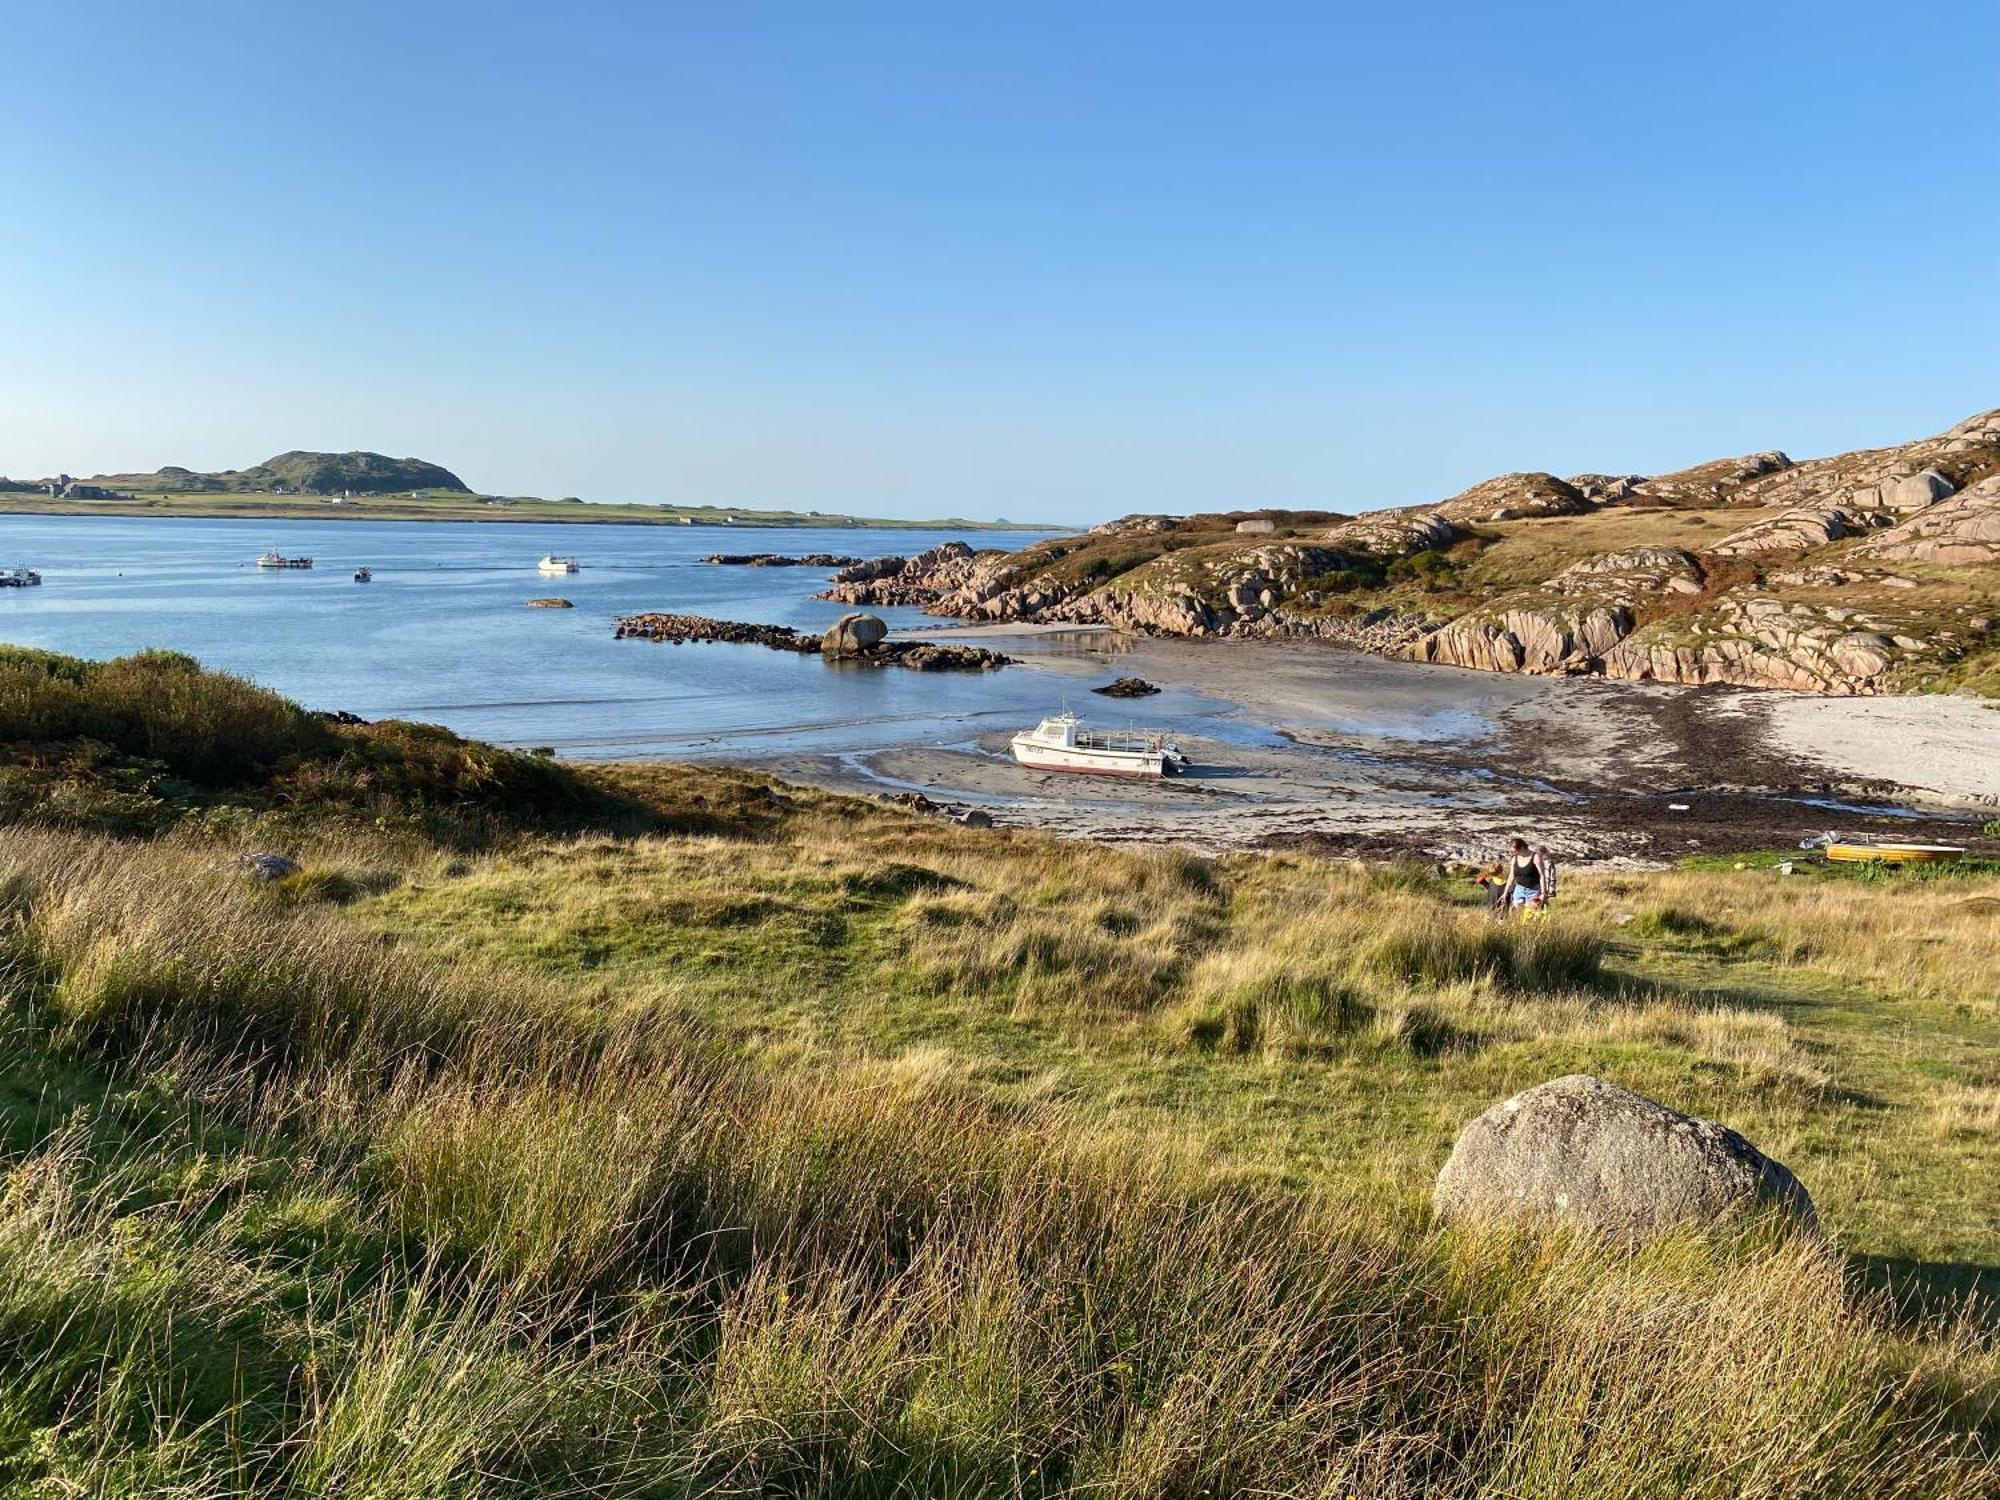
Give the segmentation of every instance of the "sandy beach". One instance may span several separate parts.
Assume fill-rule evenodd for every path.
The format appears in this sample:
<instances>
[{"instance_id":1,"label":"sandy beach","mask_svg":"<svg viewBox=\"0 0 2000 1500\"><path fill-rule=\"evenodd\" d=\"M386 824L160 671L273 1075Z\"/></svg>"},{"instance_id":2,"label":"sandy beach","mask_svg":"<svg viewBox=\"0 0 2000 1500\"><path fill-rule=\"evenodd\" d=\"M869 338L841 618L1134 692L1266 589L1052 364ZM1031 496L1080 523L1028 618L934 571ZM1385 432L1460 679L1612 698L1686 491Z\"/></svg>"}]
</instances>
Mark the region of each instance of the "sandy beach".
<instances>
[{"instance_id":1,"label":"sandy beach","mask_svg":"<svg viewBox=\"0 0 2000 1500\"><path fill-rule=\"evenodd\" d=\"M1980 820L2000 797L2000 714L1971 699L1815 699L1781 694L1483 673L1397 661L1307 642L1141 640L1091 628L949 627L925 635L990 643L1050 677L1050 711L1067 703L1098 723L1156 722L1175 733L1195 764L1190 774L1152 784L1034 773L1012 762L1004 729L954 743L842 755L779 755L756 763L789 779L876 795L921 795L959 809L979 808L999 822L1111 842L1182 842L1205 848L1302 846L1369 857L1411 852L1437 858L1482 858L1515 830L1546 841L1573 862L1641 867L1689 854L1787 846L1829 827L1878 828L1978 845ZM1109 701L1080 690L1110 670L1224 706L1191 722L1148 708L1174 700Z\"/></svg>"}]
</instances>

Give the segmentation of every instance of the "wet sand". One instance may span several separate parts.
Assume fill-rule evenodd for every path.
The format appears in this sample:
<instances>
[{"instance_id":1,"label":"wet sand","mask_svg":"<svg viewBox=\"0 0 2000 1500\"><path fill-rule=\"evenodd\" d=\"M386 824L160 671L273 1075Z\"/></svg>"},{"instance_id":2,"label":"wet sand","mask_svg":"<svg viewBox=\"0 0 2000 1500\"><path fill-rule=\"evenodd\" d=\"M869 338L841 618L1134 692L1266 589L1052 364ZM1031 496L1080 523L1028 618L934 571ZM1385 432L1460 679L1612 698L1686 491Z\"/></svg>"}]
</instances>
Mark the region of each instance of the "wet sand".
<instances>
[{"instance_id":1,"label":"wet sand","mask_svg":"<svg viewBox=\"0 0 2000 1500\"><path fill-rule=\"evenodd\" d=\"M1572 862L1653 865L1690 853L1785 847L1832 825L1979 844L1977 808L1992 789L1996 756L1981 753L1982 713L2000 730L2000 714L1961 700L1821 700L1766 693L1501 675L1406 663L1307 642L1137 640L1108 632L998 626L937 630L938 638L988 641L1050 677L1050 711L1067 701L1097 722L1159 721L1195 762L1190 774L1153 783L1030 772L1009 757L1010 727L957 743L835 755L778 755L755 764L784 777L856 793L921 794L957 808L981 808L998 822L1109 842L1181 842L1208 849L1299 846L1348 855L1483 859L1512 832L1544 840ZM1078 679L1114 671L1225 705L1222 712L1186 721L1148 710L1148 702L1110 702L1078 692Z\"/></svg>"}]
</instances>

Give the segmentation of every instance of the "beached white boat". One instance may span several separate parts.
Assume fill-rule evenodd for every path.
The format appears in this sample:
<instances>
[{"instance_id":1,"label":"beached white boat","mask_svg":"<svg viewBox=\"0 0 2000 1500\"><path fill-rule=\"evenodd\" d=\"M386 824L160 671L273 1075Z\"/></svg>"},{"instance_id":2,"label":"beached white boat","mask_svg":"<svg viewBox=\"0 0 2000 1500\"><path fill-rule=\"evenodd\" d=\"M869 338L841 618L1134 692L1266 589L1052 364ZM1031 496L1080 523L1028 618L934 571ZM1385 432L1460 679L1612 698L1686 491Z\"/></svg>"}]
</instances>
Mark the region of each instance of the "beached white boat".
<instances>
[{"instance_id":1,"label":"beached white boat","mask_svg":"<svg viewBox=\"0 0 2000 1500\"><path fill-rule=\"evenodd\" d=\"M1186 756L1162 731L1085 731L1076 715L1066 713L1046 718L1033 730L1017 734L1012 741L1013 757L1026 768L1047 771L1156 778L1179 772L1189 764Z\"/></svg>"},{"instance_id":2,"label":"beached white boat","mask_svg":"<svg viewBox=\"0 0 2000 1500\"><path fill-rule=\"evenodd\" d=\"M312 569L315 560L310 556L287 557L274 548L261 555L257 560L257 566L261 569Z\"/></svg>"},{"instance_id":3,"label":"beached white boat","mask_svg":"<svg viewBox=\"0 0 2000 1500\"><path fill-rule=\"evenodd\" d=\"M24 567L0 567L0 587L24 587L39 586L42 582L41 575L33 569Z\"/></svg>"},{"instance_id":4,"label":"beached white boat","mask_svg":"<svg viewBox=\"0 0 2000 1500\"><path fill-rule=\"evenodd\" d=\"M544 555L537 564L538 570L545 573L573 574L579 571L580 565L576 558L567 556Z\"/></svg>"}]
</instances>

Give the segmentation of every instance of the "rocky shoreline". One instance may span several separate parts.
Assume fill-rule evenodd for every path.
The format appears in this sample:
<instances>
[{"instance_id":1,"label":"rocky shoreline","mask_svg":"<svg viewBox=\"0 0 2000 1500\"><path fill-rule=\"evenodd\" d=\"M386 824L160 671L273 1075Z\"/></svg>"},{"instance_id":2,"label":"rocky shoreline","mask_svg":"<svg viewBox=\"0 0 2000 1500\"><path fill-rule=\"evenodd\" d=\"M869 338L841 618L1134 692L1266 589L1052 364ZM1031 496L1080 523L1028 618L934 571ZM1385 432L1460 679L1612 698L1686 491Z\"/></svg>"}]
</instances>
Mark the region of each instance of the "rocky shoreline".
<instances>
[{"instance_id":1,"label":"rocky shoreline","mask_svg":"<svg viewBox=\"0 0 2000 1500\"><path fill-rule=\"evenodd\" d=\"M1324 512L1183 517L1137 515L1011 553L948 543L915 555L876 558L838 570L821 597L851 604L911 606L969 622L1102 624L1138 636L1325 640L1407 660L1491 671L1866 695L1933 687L1961 662L2000 658L2000 411L1989 411L1918 443L1797 463L1775 450L1659 476L1513 474L1486 481L1445 502L1370 513L1328 524Z\"/></svg>"},{"instance_id":2,"label":"rocky shoreline","mask_svg":"<svg viewBox=\"0 0 2000 1500\"><path fill-rule=\"evenodd\" d=\"M827 553L814 553L799 555L758 553L754 554L710 554L703 559L704 564L718 566L774 567L801 567L842 569L861 564L864 560L856 557Z\"/></svg>"},{"instance_id":3,"label":"rocky shoreline","mask_svg":"<svg viewBox=\"0 0 2000 1500\"><path fill-rule=\"evenodd\" d=\"M874 616L856 614L845 616L823 634L802 633L791 627L716 619L692 614L650 612L618 619L614 637L672 644L701 643L751 644L794 653L820 655L828 661L868 666L896 666L922 671L985 671L1011 664L1012 658L981 646L923 641L893 641L886 639L886 626Z\"/></svg>"}]
</instances>

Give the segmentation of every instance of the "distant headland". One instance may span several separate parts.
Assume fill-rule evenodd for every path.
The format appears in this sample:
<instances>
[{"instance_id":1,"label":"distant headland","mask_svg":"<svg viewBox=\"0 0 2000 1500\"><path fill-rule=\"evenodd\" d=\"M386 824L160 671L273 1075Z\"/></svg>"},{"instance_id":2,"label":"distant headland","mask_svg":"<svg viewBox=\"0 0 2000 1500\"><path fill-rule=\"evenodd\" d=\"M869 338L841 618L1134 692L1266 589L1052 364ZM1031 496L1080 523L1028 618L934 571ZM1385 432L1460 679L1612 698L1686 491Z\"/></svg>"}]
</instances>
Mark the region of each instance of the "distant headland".
<instances>
[{"instance_id":1,"label":"distant headland","mask_svg":"<svg viewBox=\"0 0 2000 1500\"><path fill-rule=\"evenodd\" d=\"M224 518L337 518L382 520L655 524L761 527L983 530L1047 530L1040 526L956 517L916 520L850 516L816 511L768 510L733 506L587 502L573 495L557 499L476 492L451 470L432 462L363 451L337 453L291 450L243 469L201 471L170 465L151 472L103 474L81 479L65 474L30 480L0 478L0 514L116 514Z\"/></svg>"}]
</instances>

